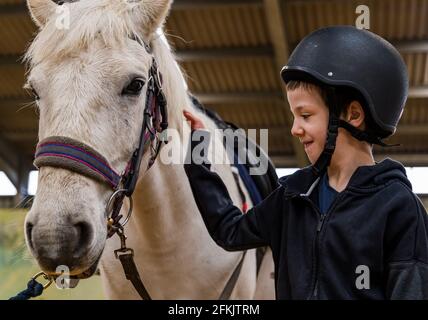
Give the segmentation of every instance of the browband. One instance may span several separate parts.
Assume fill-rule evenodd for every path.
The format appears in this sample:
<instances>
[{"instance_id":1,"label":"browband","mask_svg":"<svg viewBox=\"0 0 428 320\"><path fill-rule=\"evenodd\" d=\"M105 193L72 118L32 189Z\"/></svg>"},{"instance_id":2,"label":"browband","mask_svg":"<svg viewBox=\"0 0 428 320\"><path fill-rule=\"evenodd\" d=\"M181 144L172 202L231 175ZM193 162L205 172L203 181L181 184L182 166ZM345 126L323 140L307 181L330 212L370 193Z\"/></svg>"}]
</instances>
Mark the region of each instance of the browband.
<instances>
[{"instance_id":1,"label":"browband","mask_svg":"<svg viewBox=\"0 0 428 320\"><path fill-rule=\"evenodd\" d=\"M58 136L54 136L43 140L37 145L34 164L38 168L44 166L48 166L62 168L81 174L98 181L107 183L110 187L116 190L122 177L108 164L108 162L100 153L88 146L76 140L66 137Z\"/></svg>"}]
</instances>

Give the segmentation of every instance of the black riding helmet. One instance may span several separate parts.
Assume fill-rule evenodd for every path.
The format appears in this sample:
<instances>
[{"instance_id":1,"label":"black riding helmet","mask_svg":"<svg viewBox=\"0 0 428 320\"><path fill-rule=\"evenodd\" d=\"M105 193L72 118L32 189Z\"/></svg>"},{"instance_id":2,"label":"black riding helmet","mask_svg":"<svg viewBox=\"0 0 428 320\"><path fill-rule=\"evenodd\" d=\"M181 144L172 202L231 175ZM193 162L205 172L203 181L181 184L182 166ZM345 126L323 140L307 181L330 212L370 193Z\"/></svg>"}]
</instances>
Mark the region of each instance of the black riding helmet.
<instances>
[{"instance_id":1,"label":"black riding helmet","mask_svg":"<svg viewBox=\"0 0 428 320\"><path fill-rule=\"evenodd\" d=\"M304 81L320 85L327 89L330 114L328 134L325 148L317 162L313 167L316 174L320 175L328 166L335 148L338 127L342 127L349 131L355 138L374 144L388 146L380 140L393 134L403 111L408 92L408 79L406 67L399 53L389 42L369 31L358 29L352 26L334 26L317 30L304 38L295 49L291 55L287 65L281 70L281 76L285 83L294 80ZM356 91L363 100L362 104L365 112L370 121L371 129L364 132L339 119L340 111L334 98L336 89L343 87L350 88Z\"/></svg>"}]
</instances>

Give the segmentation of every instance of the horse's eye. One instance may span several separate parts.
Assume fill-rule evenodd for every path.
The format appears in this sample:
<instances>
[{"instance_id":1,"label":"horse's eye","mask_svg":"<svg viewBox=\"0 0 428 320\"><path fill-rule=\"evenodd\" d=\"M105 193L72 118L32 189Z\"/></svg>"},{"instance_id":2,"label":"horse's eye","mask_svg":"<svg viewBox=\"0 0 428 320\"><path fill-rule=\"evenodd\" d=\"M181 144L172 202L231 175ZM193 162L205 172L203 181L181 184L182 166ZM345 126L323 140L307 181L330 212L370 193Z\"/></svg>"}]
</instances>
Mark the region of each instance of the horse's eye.
<instances>
[{"instance_id":1,"label":"horse's eye","mask_svg":"<svg viewBox=\"0 0 428 320\"><path fill-rule=\"evenodd\" d=\"M40 100L40 98L37 92L34 88L31 83L27 82L23 87L25 89L30 93L31 93L36 101Z\"/></svg>"},{"instance_id":2,"label":"horse's eye","mask_svg":"<svg viewBox=\"0 0 428 320\"><path fill-rule=\"evenodd\" d=\"M34 88L31 88L31 92L33 96L36 101L40 100L40 98L37 92Z\"/></svg>"},{"instance_id":3,"label":"horse's eye","mask_svg":"<svg viewBox=\"0 0 428 320\"><path fill-rule=\"evenodd\" d=\"M134 78L131 83L122 91L122 95L139 95L143 88L145 83L143 79L139 78Z\"/></svg>"}]
</instances>

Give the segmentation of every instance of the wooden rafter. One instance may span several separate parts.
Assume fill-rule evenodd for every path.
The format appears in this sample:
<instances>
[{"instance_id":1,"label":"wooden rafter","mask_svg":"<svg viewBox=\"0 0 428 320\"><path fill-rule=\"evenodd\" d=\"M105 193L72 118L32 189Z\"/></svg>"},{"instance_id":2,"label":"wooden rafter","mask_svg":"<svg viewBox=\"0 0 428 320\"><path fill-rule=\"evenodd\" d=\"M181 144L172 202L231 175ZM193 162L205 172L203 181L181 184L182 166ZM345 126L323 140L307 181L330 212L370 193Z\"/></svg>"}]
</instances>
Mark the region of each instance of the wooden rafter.
<instances>
[{"instance_id":1,"label":"wooden rafter","mask_svg":"<svg viewBox=\"0 0 428 320\"><path fill-rule=\"evenodd\" d=\"M284 26L284 22L282 14L282 10L281 1L277 0L264 0L264 5L266 20L268 27L270 39L274 49L275 59L275 64L278 74L282 67L288 60L290 54L287 37ZM292 139L293 148L298 166L303 167L307 165L308 161L301 144L297 139ZM286 120L288 128L292 126L293 118L287 102L283 105L286 110ZM281 85L284 101L287 101L285 87ZM279 75L277 81L281 81Z\"/></svg>"}]
</instances>

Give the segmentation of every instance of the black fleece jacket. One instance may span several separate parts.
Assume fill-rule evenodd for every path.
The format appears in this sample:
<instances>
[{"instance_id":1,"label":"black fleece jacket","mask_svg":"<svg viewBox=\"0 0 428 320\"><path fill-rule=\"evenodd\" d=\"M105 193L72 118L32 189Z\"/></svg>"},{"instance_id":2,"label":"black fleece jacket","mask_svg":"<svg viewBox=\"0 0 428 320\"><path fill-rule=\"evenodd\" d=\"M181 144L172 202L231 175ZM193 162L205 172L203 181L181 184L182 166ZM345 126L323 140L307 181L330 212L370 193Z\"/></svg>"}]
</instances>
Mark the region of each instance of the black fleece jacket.
<instances>
[{"instance_id":1,"label":"black fleece jacket","mask_svg":"<svg viewBox=\"0 0 428 320\"><path fill-rule=\"evenodd\" d=\"M232 202L225 186L217 174L210 171L210 165L186 164L185 169L197 204L210 235L218 245L229 251L242 250L268 245L272 249L275 268L276 299L428 299L428 216L421 202L413 192L402 165L389 158L375 165L359 167L352 176L346 189L340 192L325 215L321 215L317 206L318 184L309 166L280 179L278 188L261 203L244 214Z\"/></svg>"}]
</instances>

